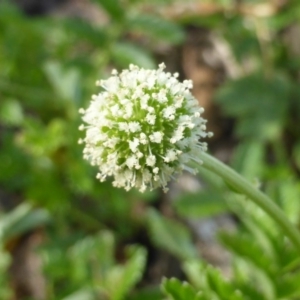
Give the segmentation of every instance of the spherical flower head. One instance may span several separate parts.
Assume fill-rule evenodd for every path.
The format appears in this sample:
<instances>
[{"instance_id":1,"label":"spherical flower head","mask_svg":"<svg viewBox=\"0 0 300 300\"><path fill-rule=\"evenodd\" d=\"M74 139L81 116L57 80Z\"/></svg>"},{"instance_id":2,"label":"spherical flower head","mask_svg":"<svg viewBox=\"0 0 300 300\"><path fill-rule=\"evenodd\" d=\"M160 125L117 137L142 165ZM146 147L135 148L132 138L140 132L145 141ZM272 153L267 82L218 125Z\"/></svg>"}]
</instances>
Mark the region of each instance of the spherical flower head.
<instances>
[{"instance_id":1,"label":"spherical flower head","mask_svg":"<svg viewBox=\"0 0 300 300\"><path fill-rule=\"evenodd\" d=\"M197 171L188 165L192 160L201 163L197 157L200 151L206 151L208 145L200 140L213 134L206 132L205 120L200 116L204 110L199 106L198 101L191 95L192 81L186 80L181 83L177 79L178 75L164 72L165 64L160 64L158 70L148 70L132 65L126 70L119 74L114 70L111 77L96 83L104 89L98 94L93 96L90 105L86 110L80 109L83 121L87 124L79 126L81 130L86 130L86 136L80 142L85 143L84 156L92 165L96 165L100 169L97 178L102 181L111 176L115 179L112 184L116 187L124 187L127 191L134 187L143 192L147 189L153 189L161 186L167 192L167 184L175 174L185 170L195 173Z\"/></svg>"}]
</instances>

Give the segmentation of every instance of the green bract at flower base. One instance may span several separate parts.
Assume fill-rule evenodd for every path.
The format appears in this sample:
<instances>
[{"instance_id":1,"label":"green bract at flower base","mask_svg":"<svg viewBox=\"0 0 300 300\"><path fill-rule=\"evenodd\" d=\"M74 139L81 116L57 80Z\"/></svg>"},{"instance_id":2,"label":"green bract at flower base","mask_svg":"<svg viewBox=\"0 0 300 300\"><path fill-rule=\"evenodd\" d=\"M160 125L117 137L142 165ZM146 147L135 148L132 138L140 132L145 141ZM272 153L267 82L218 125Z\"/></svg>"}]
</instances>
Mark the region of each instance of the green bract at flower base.
<instances>
[{"instance_id":1,"label":"green bract at flower base","mask_svg":"<svg viewBox=\"0 0 300 300\"><path fill-rule=\"evenodd\" d=\"M114 69L111 77L106 80L97 81L97 85L101 86L104 90L98 94L93 96L90 105L86 110L80 108L85 124L80 126L80 130L86 130L86 137L78 142L85 143L84 157L99 168L98 178L103 182L109 175L114 177L113 186L118 187L124 187L127 191L136 186L143 193L147 188L152 189L160 187L167 191L167 184L175 174L185 170L195 173L196 169L189 167L188 162L192 160L201 163L198 157L199 153L207 150L207 144L198 140L213 134L206 132L206 121L201 116L204 110L199 105L197 100L191 95L192 82L188 80L181 82L177 80L178 74L164 73L165 65L160 63L158 70L146 70L133 65L119 74Z\"/></svg>"}]
</instances>

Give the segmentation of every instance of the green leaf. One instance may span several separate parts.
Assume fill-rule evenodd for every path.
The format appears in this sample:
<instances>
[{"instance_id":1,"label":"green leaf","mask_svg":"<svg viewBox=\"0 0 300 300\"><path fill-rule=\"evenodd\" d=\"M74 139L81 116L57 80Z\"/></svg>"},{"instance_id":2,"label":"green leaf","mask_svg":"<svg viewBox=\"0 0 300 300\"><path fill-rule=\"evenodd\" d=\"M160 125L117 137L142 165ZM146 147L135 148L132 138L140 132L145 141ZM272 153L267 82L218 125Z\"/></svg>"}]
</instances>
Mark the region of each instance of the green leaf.
<instances>
[{"instance_id":1,"label":"green leaf","mask_svg":"<svg viewBox=\"0 0 300 300\"><path fill-rule=\"evenodd\" d=\"M115 300L121 300L134 286L141 278L145 267L146 259L146 251L142 247L132 246L127 249L127 256L129 256L128 261L123 265L117 265L111 268L106 275L101 284L108 292L110 299Z\"/></svg>"},{"instance_id":2,"label":"green leaf","mask_svg":"<svg viewBox=\"0 0 300 300\"><path fill-rule=\"evenodd\" d=\"M254 290L253 290L249 282L246 282L247 286L246 291L244 288L243 283L239 282L237 276L232 276L230 280L226 279L222 274L221 271L198 260L193 260L184 263L184 270L188 277L195 287L201 291L203 296L205 296L204 300L229 300L261 299L256 297L251 298L250 295L261 295Z\"/></svg>"},{"instance_id":3,"label":"green leaf","mask_svg":"<svg viewBox=\"0 0 300 300\"><path fill-rule=\"evenodd\" d=\"M210 266L209 265L206 269L206 276L208 284L210 287L210 289L216 293L220 299L224 299L224 300L228 299L233 300L241 300L245 299L242 294L241 291L239 291L237 286L233 283L233 284L224 278L220 271L220 270L217 269Z\"/></svg>"},{"instance_id":4,"label":"green leaf","mask_svg":"<svg viewBox=\"0 0 300 300\"><path fill-rule=\"evenodd\" d=\"M180 282L178 279L174 278L168 279L164 278L162 284L162 289L165 294L171 297L172 300L192 300L200 299L202 298L198 298L195 290L189 283L185 282Z\"/></svg>"},{"instance_id":5,"label":"green leaf","mask_svg":"<svg viewBox=\"0 0 300 300\"><path fill-rule=\"evenodd\" d=\"M232 164L233 168L243 175L251 180L257 178L257 176L261 176L264 170L265 165L264 160L265 145L256 139L254 140L248 140L240 144L235 151L235 152Z\"/></svg>"},{"instance_id":6,"label":"green leaf","mask_svg":"<svg viewBox=\"0 0 300 300\"><path fill-rule=\"evenodd\" d=\"M15 5L9 1L1 1L0 4L0 20L8 21L8 22L13 19L22 19L23 16L20 10L21 9L18 9L16 5Z\"/></svg>"},{"instance_id":7,"label":"green leaf","mask_svg":"<svg viewBox=\"0 0 300 300\"><path fill-rule=\"evenodd\" d=\"M217 190L207 189L209 190L200 191L197 193L186 193L178 198L174 203L176 209L179 214L185 217L194 218L207 217L226 212L228 211L228 207L222 194Z\"/></svg>"},{"instance_id":8,"label":"green leaf","mask_svg":"<svg viewBox=\"0 0 300 300\"><path fill-rule=\"evenodd\" d=\"M129 64L133 64L137 65L141 67L152 69L155 68L155 64L153 59L151 55L145 50L131 43L120 42L115 44L114 45L111 50L111 54L114 61L122 67L124 68L128 68Z\"/></svg>"},{"instance_id":9,"label":"green leaf","mask_svg":"<svg viewBox=\"0 0 300 300\"><path fill-rule=\"evenodd\" d=\"M0 181L2 186L5 186L6 191L15 191L24 188L28 182L28 176L24 176L24 174L28 175L28 171L31 162L27 155L20 147L16 147L15 142L15 135L7 132L2 134L1 138L0 157Z\"/></svg>"},{"instance_id":10,"label":"green leaf","mask_svg":"<svg viewBox=\"0 0 300 300\"><path fill-rule=\"evenodd\" d=\"M95 236L89 236L82 239L77 242L70 250L70 258L76 261L73 268L72 277L80 281L89 276L90 269L87 267L86 262L89 261L93 261L97 262L97 266L91 266L94 273L101 273L101 276L105 276L115 264L114 253L114 238L112 234L108 231L102 231ZM75 260L79 257L82 258L78 261Z\"/></svg>"},{"instance_id":11,"label":"green leaf","mask_svg":"<svg viewBox=\"0 0 300 300\"><path fill-rule=\"evenodd\" d=\"M25 203L21 204L12 211L2 216L0 223L0 242L4 243L11 239L16 237L29 231L44 225L50 221L50 215L46 210L42 209L33 209L29 204Z\"/></svg>"},{"instance_id":12,"label":"green leaf","mask_svg":"<svg viewBox=\"0 0 300 300\"><path fill-rule=\"evenodd\" d=\"M299 285L300 279L300 274L299 272L295 273L290 273L284 276L278 276L275 281L276 282L276 286L278 293L278 298L283 299L291 298L292 299L296 299L300 297L300 289Z\"/></svg>"},{"instance_id":13,"label":"green leaf","mask_svg":"<svg viewBox=\"0 0 300 300\"><path fill-rule=\"evenodd\" d=\"M79 90L80 86L80 78L78 70L74 69L64 70L59 62L55 61L49 61L45 63L44 68L45 72L49 79L49 80L58 96L59 97L64 100L69 100L78 101Z\"/></svg>"},{"instance_id":14,"label":"green leaf","mask_svg":"<svg viewBox=\"0 0 300 300\"><path fill-rule=\"evenodd\" d=\"M147 254L144 248L137 246L131 246L126 248L124 262L120 263L116 263L115 254L116 251L114 237L112 233L106 230L100 232L94 236L88 236L79 240L69 249L67 258L69 263L70 273L67 279L74 285L76 293L72 291L72 284L68 289L68 294L76 299L85 294L89 297L93 295L94 299L104 299L119 300L124 299L135 285L142 277L146 262L146 258ZM59 267L54 265L56 263L61 264L61 258L64 254L60 252L60 248L54 247L54 253L48 257L50 266L56 271ZM83 285L87 287L83 289L78 289L78 285ZM61 254L56 262L55 259L57 253Z\"/></svg>"},{"instance_id":15,"label":"green leaf","mask_svg":"<svg viewBox=\"0 0 300 300\"><path fill-rule=\"evenodd\" d=\"M275 225L269 222L265 213L259 214L259 211L252 210L258 208L253 204L247 203L247 205L240 205L244 209L236 212L248 230L247 234L240 232L236 234L220 233L221 242L234 254L234 261L237 272L234 277L239 280L239 285L241 290L249 295L251 300L255 294L260 294L265 297L261 299L276 299L276 289L277 285L275 281L276 274L280 273L280 257L282 252L285 251L285 256L289 256L289 252L283 244L284 240L277 232ZM282 246L278 248L274 244L273 236L270 232L270 226L277 233L276 238L276 242ZM254 283L251 285L248 284L250 280Z\"/></svg>"},{"instance_id":16,"label":"green leaf","mask_svg":"<svg viewBox=\"0 0 300 300\"><path fill-rule=\"evenodd\" d=\"M299 140L295 146L294 145L293 154L293 159L295 162L299 170L300 168L300 142Z\"/></svg>"},{"instance_id":17,"label":"green leaf","mask_svg":"<svg viewBox=\"0 0 300 300\"><path fill-rule=\"evenodd\" d=\"M0 121L4 123L4 124L16 126L21 125L23 121L24 117L23 113L23 109L19 101L12 99L6 99L8 100L2 102L0 106Z\"/></svg>"},{"instance_id":18,"label":"green leaf","mask_svg":"<svg viewBox=\"0 0 300 300\"><path fill-rule=\"evenodd\" d=\"M112 18L113 19L119 21L123 19L124 17L125 8L121 6L121 4L119 0L92 0L95 2L99 4Z\"/></svg>"},{"instance_id":19,"label":"green leaf","mask_svg":"<svg viewBox=\"0 0 300 300\"><path fill-rule=\"evenodd\" d=\"M273 16L270 20L270 25L272 29L277 31L278 32L279 32L291 24L298 21L300 10L300 6L298 1L291 1L288 6L286 6L284 13L278 13Z\"/></svg>"},{"instance_id":20,"label":"green leaf","mask_svg":"<svg viewBox=\"0 0 300 300\"><path fill-rule=\"evenodd\" d=\"M74 36L74 40L76 41L80 40L82 41L86 41L98 47L105 47L110 39L110 38L107 32L104 28L95 25L88 21L83 20L78 18L68 18L63 20L63 24L65 28L65 30L64 34L71 36Z\"/></svg>"},{"instance_id":21,"label":"green leaf","mask_svg":"<svg viewBox=\"0 0 300 300\"><path fill-rule=\"evenodd\" d=\"M294 224L298 224L300 217L300 203L299 199L300 191L300 184L298 179L294 178L292 174L285 174L277 180L272 184L267 185L268 191L270 194L270 191L274 193L273 197L284 212L287 216Z\"/></svg>"},{"instance_id":22,"label":"green leaf","mask_svg":"<svg viewBox=\"0 0 300 300\"><path fill-rule=\"evenodd\" d=\"M277 75L269 78L264 77L262 74L251 74L251 75L229 82L221 87L217 95L216 99L221 105L226 114L238 118L237 131L238 136L243 137L251 137L257 140L261 139L266 140L273 140L279 137L282 132L283 125L287 117L287 110L290 99L291 89L291 85L286 77Z\"/></svg>"},{"instance_id":23,"label":"green leaf","mask_svg":"<svg viewBox=\"0 0 300 300\"><path fill-rule=\"evenodd\" d=\"M162 293L158 286L149 286L151 287L140 288L135 291L127 298L125 299L132 300L161 300L162 298Z\"/></svg>"},{"instance_id":24,"label":"green leaf","mask_svg":"<svg viewBox=\"0 0 300 300\"><path fill-rule=\"evenodd\" d=\"M202 261L197 259L194 259L186 261L183 264L183 269L189 280L192 284L194 286L198 289L203 289L203 286L204 288L206 282L205 271L204 265Z\"/></svg>"},{"instance_id":25,"label":"green leaf","mask_svg":"<svg viewBox=\"0 0 300 300\"><path fill-rule=\"evenodd\" d=\"M269 217L267 216L263 216L255 218L255 219L251 217L252 212L250 212L250 208L248 211L251 213L247 213L247 209L246 207L245 211L240 214L239 214L241 221L242 222L253 237L253 238L260 246L265 254L266 255L272 260L276 261L278 258L278 254L276 254L276 250L274 248L273 239L272 241L273 236L269 230L265 230L265 226L268 229L263 219Z\"/></svg>"},{"instance_id":26,"label":"green leaf","mask_svg":"<svg viewBox=\"0 0 300 300\"><path fill-rule=\"evenodd\" d=\"M95 300L97 296L92 288L83 288L79 290L66 297L65 297L61 300Z\"/></svg>"},{"instance_id":27,"label":"green leaf","mask_svg":"<svg viewBox=\"0 0 300 300\"><path fill-rule=\"evenodd\" d=\"M147 35L154 39L168 42L174 44L178 44L183 42L184 38L184 32L182 28L177 24L162 18L153 15L147 14L139 14L131 17L128 22L129 30L133 30L139 32L144 35Z\"/></svg>"},{"instance_id":28,"label":"green leaf","mask_svg":"<svg viewBox=\"0 0 300 300\"><path fill-rule=\"evenodd\" d=\"M147 217L147 224L150 231L153 242L159 247L168 251L177 257L181 259L187 259L196 258L198 255L195 247L193 244L189 230L182 224L173 220L164 217L154 210L149 209Z\"/></svg>"},{"instance_id":29,"label":"green leaf","mask_svg":"<svg viewBox=\"0 0 300 300\"><path fill-rule=\"evenodd\" d=\"M61 147L65 146L68 142L68 136L66 135L66 131L68 127L65 120L56 118L53 118L48 124L46 128L39 120L33 119L27 119L24 125L23 129L23 133L20 137L18 142L20 146L30 153L35 156L40 156L44 157L47 155L53 154L56 151Z\"/></svg>"},{"instance_id":30,"label":"green leaf","mask_svg":"<svg viewBox=\"0 0 300 300\"><path fill-rule=\"evenodd\" d=\"M265 272L268 276L272 277L277 268L276 263L268 256L262 251L261 247L257 245L255 241L250 237L241 234L237 235L230 234L223 232L218 235L221 241L230 251L243 258L250 262Z\"/></svg>"},{"instance_id":31,"label":"green leaf","mask_svg":"<svg viewBox=\"0 0 300 300\"><path fill-rule=\"evenodd\" d=\"M283 237L280 233L278 226L274 220L263 210L261 208L251 201L246 199L242 196L238 195L231 195L227 202L232 211L238 216L241 222L244 226L243 229L246 229L247 235L244 237L246 238L251 236L254 244L254 240L257 246L261 248L261 252L262 252L271 260L272 260L276 263L281 255L280 253L276 253L276 249L274 249L275 244L281 245L284 249ZM244 233L246 231L241 231Z\"/></svg>"}]
</instances>

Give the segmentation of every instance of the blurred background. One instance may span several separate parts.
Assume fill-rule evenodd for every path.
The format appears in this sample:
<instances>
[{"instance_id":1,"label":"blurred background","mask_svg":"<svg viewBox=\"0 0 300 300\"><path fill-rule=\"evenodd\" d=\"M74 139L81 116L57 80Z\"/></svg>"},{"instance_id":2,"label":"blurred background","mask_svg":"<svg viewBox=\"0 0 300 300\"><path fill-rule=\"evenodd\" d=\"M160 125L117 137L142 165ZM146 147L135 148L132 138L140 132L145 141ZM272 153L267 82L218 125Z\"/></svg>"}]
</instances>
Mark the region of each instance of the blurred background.
<instances>
[{"instance_id":1,"label":"blurred background","mask_svg":"<svg viewBox=\"0 0 300 300\"><path fill-rule=\"evenodd\" d=\"M87 106L92 94L96 93L95 80L108 77L113 67L120 70L132 63L147 68L156 68L158 63L165 62L169 72L179 72L181 79L192 79L194 83L193 94L204 108L209 130L214 132L214 137L208 141L210 152L236 169L254 183L265 189L284 209L292 221L299 224L300 208L300 72L300 2L296 0L185 0L0 0L0 270L0 299L42 299L86 300L93 299L116 300L132 300L163 299L160 284L163 277L175 277L196 282L192 268L185 263L190 260L217 266L223 276L247 284L247 276L236 279L232 266L237 257L250 259L262 255L280 234L262 213L251 206L238 205L237 196L228 196L222 184L210 174L203 171L196 177L186 174L170 184L170 192L164 195L160 190L141 194L136 191L127 192L113 188L110 182L100 183L95 178L97 171L82 159L82 147L77 141L83 134L77 130L81 123L78 109ZM264 295L270 295L271 278L266 292L263 287L258 289ZM261 237L256 248L251 246L255 235ZM276 244L274 250L279 256L284 250ZM236 242L243 232L243 248ZM264 262L256 261L258 268L266 269ZM249 274L247 264L244 260L242 270ZM260 285L254 282L252 297ZM276 299L265 296L248 299Z\"/></svg>"}]
</instances>

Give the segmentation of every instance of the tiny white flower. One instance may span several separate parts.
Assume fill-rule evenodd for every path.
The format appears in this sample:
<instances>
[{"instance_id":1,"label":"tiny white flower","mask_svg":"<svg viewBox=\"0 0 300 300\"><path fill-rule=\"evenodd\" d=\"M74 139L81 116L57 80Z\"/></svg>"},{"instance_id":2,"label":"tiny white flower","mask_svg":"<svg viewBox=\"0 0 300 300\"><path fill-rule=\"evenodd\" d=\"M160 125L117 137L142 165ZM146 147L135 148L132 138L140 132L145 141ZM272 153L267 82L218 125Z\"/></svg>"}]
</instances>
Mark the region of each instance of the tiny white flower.
<instances>
[{"instance_id":1,"label":"tiny white flower","mask_svg":"<svg viewBox=\"0 0 300 300\"><path fill-rule=\"evenodd\" d=\"M133 96L133 99L139 99L144 95L143 91L141 87L137 88L136 89L132 96Z\"/></svg>"},{"instance_id":2,"label":"tiny white flower","mask_svg":"<svg viewBox=\"0 0 300 300\"><path fill-rule=\"evenodd\" d=\"M171 115L172 117L176 111L176 108L173 106L170 106L166 107L163 111L163 115L166 119L170 119Z\"/></svg>"},{"instance_id":3,"label":"tiny white flower","mask_svg":"<svg viewBox=\"0 0 300 300\"><path fill-rule=\"evenodd\" d=\"M149 77L147 77L146 82L148 88L151 89L154 87L155 83L157 78L156 78L155 74L149 74Z\"/></svg>"},{"instance_id":4,"label":"tiny white flower","mask_svg":"<svg viewBox=\"0 0 300 300\"><path fill-rule=\"evenodd\" d=\"M157 95L157 101L161 103L164 103L168 101L167 94L167 93L165 89L161 89Z\"/></svg>"},{"instance_id":5,"label":"tiny white flower","mask_svg":"<svg viewBox=\"0 0 300 300\"><path fill-rule=\"evenodd\" d=\"M147 109L148 112L153 114L154 112L155 114L155 110L154 107L148 106Z\"/></svg>"},{"instance_id":6,"label":"tiny white flower","mask_svg":"<svg viewBox=\"0 0 300 300\"><path fill-rule=\"evenodd\" d=\"M193 88L193 84L191 80L184 80L183 82L183 86L187 88L188 89L192 89Z\"/></svg>"},{"instance_id":7,"label":"tiny white flower","mask_svg":"<svg viewBox=\"0 0 300 300\"><path fill-rule=\"evenodd\" d=\"M186 80L182 83L178 81L178 73L172 74L164 72L165 66L162 62L157 70L148 70L132 65L128 69L119 73L115 70L112 71L112 76L106 80L99 80L96 84L105 90L93 96L90 105L87 109L80 108L79 112L86 125L80 125L79 129L86 131L85 137L78 141L84 144L83 157L99 168L98 179L103 182L110 176L114 177L113 186L129 190L134 187L143 192L148 189L160 187L167 191L167 185L175 173L180 173L183 169L194 173L195 169L188 164L192 161L199 161L196 154L200 151L205 151L207 147L205 142L198 140L213 135L206 131L206 121L201 116L204 110L199 106L197 100L191 95L192 81Z\"/></svg>"},{"instance_id":8,"label":"tiny white flower","mask_svg":"<svg viewBox=\"0 0 300 300\"><path fill-rule=\"evenodd\" d=\"M145 155L143 153L139 151L139 152L136 153L136 154L138 158L141 158Z\"/></svg>"},{"instance_id":9,"label":"tiny white flower","mask_svg":"<svg viewBox=\"0 0 300 300\"><path fill-rule=\"evenodd\" d=\"M104 81L101 82L102 87L106 89L109 92L116 93L119 87L120 83L119 78L115 76L111 77L108 80Z\"/></svg>"},{"instance_id":10,"label":"tiny white flower","mask_svg":"<svg viewBox=\"0 0 300 300\"><path fill-rule=\"evenodd\" d=\"M176 151L175 151L172 149L170 149L166 154L164 161L167 162L171 162L176 160L177 159L177 155Z\"/></svg>"},{"instance_id":11,"label":"tiny white flower","mask_svg":"<svg viewBox=\"0 0 300 300\"><path fill-rule=\"evenodd\" d=\"M154 143L161 143L163 137L163 133L158 131L156 132L155 132L151 135L150 136L150 141Z\"/></svg>"},{"instance_id":12,"label":"tiny white flower","mask_svg":"<svg viewBox=\"0 0 300 300\"><path fill-rule=\"evenodd\" d=\"M141 108L146 110L148 107L148 101L150 98L149 94L145 94L140 98L140 102Z\"/></svg>"},{"instance_id":13,"label":"tiny white flower","mask_svg":"<svg viewBox=\"0 0 300 300\"><path fill-rule=\"evenodd\" d=\"M138 138L134 138L133 141L129 141L129 146L132 152L135 153L137 151L137 147L138 147L140 143L139 144L139 140Z\"/></svg>"},{"instance_id":14,"label":"tiny white flower","mask_svg":"<svg viewBox=\"0 0 300 300\"><path fill-rule=\"evenodd\" d=\"M146 162L147 165L152 167L153 166L154 166L156 161L156 157L153 155L151 155L147 157Z\"/></svg>"},{"instance_id":15,"label":"tiny white flower","mask_svg":"<svg viewBox=\"0 0 300 300\"><path fill-rule=\"evenodd\" d=\"M148 124L153 125L155 124L156 116L156 115L148 113L146 116L146 120Z\"/></svg>"},{"instance_id":16,"label":"tiny white flower","mask_svg":"<svg viewBox=\"0 0 300 300\"><path fill-rule=\"evenodd\" d=\"M174 107L178 109L179 108L181 108L184 100L184 97L176 95L175 98L175 100ZM200 115L199 116L200 118Z\"/></svg>"},{"instance_id":17,"label":"tiny white flower","mask_svg":"<svg viewBox=\"0 0 300 300\"><path fill-rule=\"evenodd\" d=\"M111 73L113 75L117 75L118 73L116 69L113 69Z\"/></svg>"},{"instance_id":18,"label":"tiny white flower","mask_svg":"<svg viewBox=\"0 0 300 300\"><path fill-rule=\"evenodd\" d=\"M144 183L146 182L143 182L140 188L140 192L142 192L142 193L146 191L147 187L148 186Z\"/></svg>"},{"instance_id":19,"label":"tiny white flower","mask_svg":"<svg viewBox=\"0 0 300 300\"><path fill-rule=\"evenodd\" d=\"M165 63L163 62L158 65L159 69L159 70L163 71L166 67Z\"/></svg>"},{"instance_id":20,"label":"tiny white flower","mask_svg":"<svg viewBox=\"0 0 300 300\"><path fill-rule=\"evenodd\" d=\"M120 109L119 105L117 104L116 104L112 106L111 109L111 113L114 115L116 115Z\"/></svg>"},{"instance_id":21,"label":"tiny white flower","mask_svg":"<svg viewBox=\"0 0 300 300\"><path fill-rule=\"evenodd\" d=\"M153 169L153 173L156 174L158 174L159 170L159 168L157 167Z\"/></svg>"},{"instance_id":22,"label":"tiny white flower","mask_svg":"<svg viewBox=\"0 0 300 300\"><path fill-rule=\"evenodd\" d=\"M129 169L133 169L133 168L137 163L138 160L137 159L134 155L130 156L129 156L126 161L126 165L127 165Z\"/></svg>"},{"instance_id":23,"label":"tiny white flower","mask_svg":"<svg viewBox=\"0 0 300 300\"><path fill-rule=\"evenodd\" d=\"M125 107L125 114L124 114L127 118L131 118L133 113L133 106L130 102L130 104L127 104ZM122 113L119 109L119 115L122 116Z\"/></svg>"},{"instance_id":24,"label":"tiny white flower","mask_svg":"<svg viewBox=\"0 0 300 300\"><path fill-rule=\"evenodd\" d=\"M171 85L170 88L172 95L176 95L179 91L180 93L181 87L180 86L176 85Z\"/></svg>"},{"instance_id":25,"label":"tiny white flower","mask_svg":"<svg viewBox=\"0 0 300 300\"><path fill-rule=\"evenodd\" d=\"M176 142L179 141L184 138L184 125L183 127L182 125L178 127L175 131L172 138L173 138Z\"/></svg>"},{"instance_id":26,"label":"tiny white flower","mask_svg":"<svg viewBox=\"0 0 300 300\"><path fill-rule=\"evenodd\" d=\"M146 134L142 133L140 135L140 143L144 145L148 143L148 140Z\"/></svg>"},{"instance_id":27,"label":"tiny white flower","mask_svg":"<svg viewBox=\"0 0 300 300\"><path fill-rule=\"evenodd\" d=\"M107 139L106 143L105 141L104 144L104 145L109 148L114 148L117 144L119 142L119 138L115 137L110 139Z\"/></svg>"},{"instance_id":28,"label":"tiny white flower","mask_svg":"<svg viewBox=\"0 0 300 300\"><path fill-rule=\"evenodd\" d=\"M119 122L118 125L120 131L125 131L129 132L129 127L128 123L124 122Z\"/></svg>"},{"instance_id":29,"label":"tiny white flower","mask_svg":"<svg viewBox=\"0 0 300 300\"><path fill-rule=\"evenodd\" d=\"M134 133L135 132L140 131L141 129L141 127L139 123L137 122L130 122L128 125L129 130Z\"/></svg>"}]
</instances>

